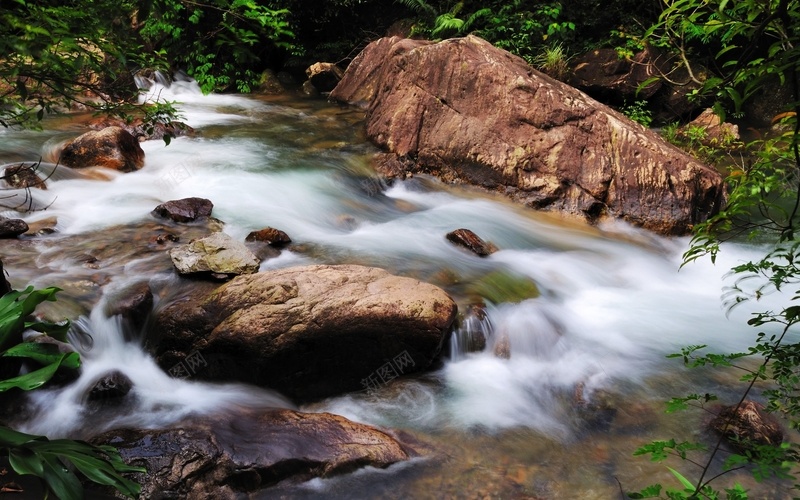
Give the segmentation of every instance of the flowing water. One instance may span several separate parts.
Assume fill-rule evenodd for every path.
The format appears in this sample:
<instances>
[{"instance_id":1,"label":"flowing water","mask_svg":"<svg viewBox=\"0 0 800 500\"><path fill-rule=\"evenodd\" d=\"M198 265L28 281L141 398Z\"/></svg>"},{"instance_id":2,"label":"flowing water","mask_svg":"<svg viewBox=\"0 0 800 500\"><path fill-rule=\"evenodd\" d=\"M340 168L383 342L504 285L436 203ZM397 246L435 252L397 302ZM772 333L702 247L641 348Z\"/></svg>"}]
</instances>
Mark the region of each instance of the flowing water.
<instances>
[{"instance_id":1,"label":"flowing water","mask_svg":"<svg viewBox=\"0 0 800 500\"><path fill-rule=\"evenodd\" d=\"M148 212L164 201L192 196L209 198L226 233L241 240L250 231L272 226L285 230L298 245L262 262L261 270L315 263L359 263L432 282L448 290L464 311L480 296L488 298L484 312L465 319L451 341L450 353L439 368L425 375L395 379L370 392L346 395L306 406L304 411L330 411L361 422L402 430L432 450L427 457L381 470L366 469L340 478L317 480L280 491L292 497L342 496L356 498L613 498L656 481L676 484L664 465L630 456L639 445L654 439L680 438L710 442L703 414L664 415L663 400L689 392L713 391L732 403L741 390L734 374L699 370L690 372L664 356L686 345L703 343L723 352L743 349L757 333L744 323L751 311L777 307L777 295L726 316L720 301L726 269L760 255L759 247L727 244L715 267L704 260L679 269L687 239L664 239L616 222L596 228L520 208L505 200L420 177L388 186L373 173L369 162L376 151L362 139L363 115L322 101L293 97L202 96L192 82L178 81L168 88L155 84L152 94L180 101L185 121L198 130L197 136L142 143L147 158L143 170L132 173L53 174L46 191L16 192L4 205L24 199L43 210L24 213L9 208L3 215L25 218L33 227L52 227L56 232L0 242L3 260L13 285L60 286L60 301L45 306L48 315L79 319L73 341L85 358L82 377L68 388L35 393L32 414L20 427L52 436L82 436L115 426L164 427L188 415L213 413L232 407L291 407L291 403L271 392L236 384L215 385L169 377L156 367L135 336L124 336L117 318L106 318L105 309L115 290L146 280L159 298L180 282L163 250L140 236L158 226ZM49 159L59 142L83 132L85 117L49 119L45 132L0 131L0 163ZM100 375L113 367L126 373L136 384L125 408L107 411L87 405L84 394ZM449 244L444 234L461 227L469 228L501 250L482 259ZM496 276L536 284L537 298L503 297L503 287L488 296L479 285ZM736 477L760 497L785 497L787 484L757 484L742 473ZM477 335L486 338L484 352L467 352ZM686 465L669 462L691 476ZM508 357L496 356L505 344Z\"/></svg>"}]
</instances>

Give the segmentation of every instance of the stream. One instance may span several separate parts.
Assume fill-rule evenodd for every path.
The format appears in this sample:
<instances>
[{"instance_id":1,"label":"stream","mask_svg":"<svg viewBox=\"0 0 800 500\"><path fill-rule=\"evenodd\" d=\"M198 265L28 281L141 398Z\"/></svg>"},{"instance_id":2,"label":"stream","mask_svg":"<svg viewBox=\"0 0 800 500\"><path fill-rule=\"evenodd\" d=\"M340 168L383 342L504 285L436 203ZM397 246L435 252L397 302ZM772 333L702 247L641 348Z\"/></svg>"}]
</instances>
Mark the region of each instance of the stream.
<instances>
[{"instance_id":1,"label":"stream","mask_svg":"<svg viewBox=\"0 0 800 500\"><path fill-rule=\"evenodd\" d=\"M727 404L735 403L743 389L737 373L703 369L688 370L667 355L691 344L708 344L718 353L746 349L758 332L745 324L751 312L781 307L777 294L727 313L720 299L731 266L759 257L764 249L748 244L726 244L715 266L706 258L680 268L689 238L663 238L615 221L595 227L522 208L502 198L420 177L387 185L369 166L376 150L363 138L363 113L318 100L295 96L202 95L192 81L177 81L167 88L154 84L152 94L179 102L184 121L197 130L196 136L141 143L146 155L144 169L128 174L105 173L106 179L53 176L46 191L31 189L38 211L22 213L5 208L1 215L25 219L32 227L55 226L56 232L0 241L2 260L14 288L59 286L59 301L41 306L49 317L71 318L86 334L71 337L84 359L82 378L66 388L37 391L31 395L32 413L20 430L56 437L83 437L105 429L127 427L163 428L187 416L213 413L234 406L258 408L293 405L272 391L235 384L212 384L172 378L158 368L135 339L125 338L118 320L103 313L114 291L145 278L158 297L180 280L163 250L137 243L154 207L164 201L194 196L210 199L226 233L241 241L251 231L270 226L286 231L297 246L261 263L261 271L298 265L356 263L437 284L453 296L463 313L481 291L477 284L498 273L535 282L540 296L522 301L487 302L485 319L465 322L450 342L448 354L439 368L426 374L398 378L371 391L340 396L300 407L302 411L336 413L356 421L400 430L434 450L430 455L381 470L368 468L343 476L265 491L262 496L376 498L621 498L621 491L636 491L655 482L678 487L666 464L693 478L696 470L676 460L659 464L631 454L641 445L655 439L686 439L712 443L703 411L664 414L665 400L692 392L714 392ZM84 132L87 115L49 117L42 132L0 130L0 164L46 158L60 142ZM86 408L81 397L99 373L119 368L134 381L135 404L122 410L99 412ZM449 243L444 234L463 226L495 244L500 251L482 259ZM718 486L740 481L755 498L789 498L789 481L756 483L748 473L736 473ZM471 328L488 334L485 352L468 352L464 347ZM502 338L511 346L509 360L493 354Z\"/></svg>"}]
</instances>

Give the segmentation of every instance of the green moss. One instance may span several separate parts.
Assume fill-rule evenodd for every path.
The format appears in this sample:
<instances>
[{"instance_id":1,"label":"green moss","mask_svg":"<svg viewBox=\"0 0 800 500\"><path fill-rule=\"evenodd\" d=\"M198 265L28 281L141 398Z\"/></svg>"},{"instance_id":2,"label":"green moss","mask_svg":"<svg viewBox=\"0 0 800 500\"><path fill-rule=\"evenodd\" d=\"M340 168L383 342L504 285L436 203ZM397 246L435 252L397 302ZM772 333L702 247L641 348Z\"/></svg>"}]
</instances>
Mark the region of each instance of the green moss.
<instances>
[{"instance_id":1,"label":"green moss","mask_svg":"<svg viewBox=\"0 0 800 500\"><path fill-rule=\"evenodd\" d=\"M476 295L492 303L497 304L506 302L517 303L527 299L539 297L540 292L535 282L529 278L509 271L494 271L477 280L468 287L468 295Z\"/></svg>"}]
</instances>

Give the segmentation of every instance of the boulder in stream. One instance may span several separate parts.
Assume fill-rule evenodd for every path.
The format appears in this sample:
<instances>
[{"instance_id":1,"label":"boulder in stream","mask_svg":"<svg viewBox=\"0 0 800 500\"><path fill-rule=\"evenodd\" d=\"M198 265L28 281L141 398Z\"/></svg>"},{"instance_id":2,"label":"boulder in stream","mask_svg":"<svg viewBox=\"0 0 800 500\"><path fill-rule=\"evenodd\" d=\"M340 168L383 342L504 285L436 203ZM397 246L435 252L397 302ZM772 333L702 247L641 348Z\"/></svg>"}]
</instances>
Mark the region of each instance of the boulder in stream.
<instances>
[{"instance_id":1,"label":"boulder in stream","mask_svg":"<svg viewBox=\"0 0 800 500\"><path fill-rule=\"evenodd\" d=\"M210 419L193 420L166 430L114 430L92 439L94 444L109 444L118 448L124 461L131 465L144 466L148 472L132 477L143 486L141 498L202 498L233 499L280 484L298 483L317 477L324 478L347 473L366 466L383 468L416 455L415 451L379 429L350 421L340 416L327 413L302 413L290 410L272 410L261 414L239 415L214 421Z\"/></svg>"},{"instance_id":2,"label":"boulder in stream","mask_svg":"<svg viewBox=\"0 0 800 500\"><path fill-rule=\"evenodd\" d=\"M254 273L258 271L260 261L244 244L221 232L217 232L207 237L195 240L186 245L180 246L169 250L169 255L178 272L182 274L213 273L219 275L237 275Z\"/></svg>"},{"instance_id":3,"label":"boulder in stream","mask_svg":"<svg viewBox=\"0 0 800 500\"><path fill-rule=\"evenodd\" d=\"M133 386L133 383L128 376L118 370L114 370L100 377L88 392L87 396L87 400L91 402L98 402L102 401L108 403L118 402L129 393Z\"/></svg>"},{"instance_id":4,"label":"boulder in stream","mask_svg":"<svg viewBox=\"0 0 800 500\"><path fill-rule=\"evenodd\" d=\"M351 265L315 265L283 269L238 277L209 294L179 299L157 311L149 342L160 366L168 369L194 353L199 353L207 364L196 376L211 380L236 380L273 388L296 400L308 401L346 392L374 388L400 376L428 368L438 356L457 312L456 304L441 288L413 279L391 275L382 269Z\"/></svg>"},{"instance_id":5,"label":"boulder in stream","mask_svg":"<svg viewBox=\"0 0 800 500\"><path fill-rule=\"evenodd\" d=\"M131 172L143 168L145 155L137 139L122 127L111 126L100 130L92 130L72 140L64 146L58 162L72 168L83 168L95 166L103 167L124 172Z\"/></svg>"},{"instance_id":6,"label":"boulder in stream","mask_svg":"<svg viewBox=\"0 0 800 500\"><path fill-rule=\"evenodd\" d=\"M576 215L592 222L611 216L663 234L684 234L697 223L716 213L724 202L723 176L638 124L571 87L531 68L525 61L473 35L437 43L393 37L373 41L353 61L329 98L366 108L366 132L369 139L385 151L378 167L385 176L402 178L417 173L431 174L446 182L470 184L505 195L529 207Z\"/></svg>"},{"instance_id":7,"label":"boulder in stream","mask_svg":"<svg viewBox=\"0 0 800 500\"><path fill-rule=\"evenodd\" d=\"M208 199L196 197L190 197L177 200L171 200L156 206L152 212L153 216L170 219L176 222L185 223L207 218L211 215L213 208L213 203Z\"/></svg>"}]
</instances>

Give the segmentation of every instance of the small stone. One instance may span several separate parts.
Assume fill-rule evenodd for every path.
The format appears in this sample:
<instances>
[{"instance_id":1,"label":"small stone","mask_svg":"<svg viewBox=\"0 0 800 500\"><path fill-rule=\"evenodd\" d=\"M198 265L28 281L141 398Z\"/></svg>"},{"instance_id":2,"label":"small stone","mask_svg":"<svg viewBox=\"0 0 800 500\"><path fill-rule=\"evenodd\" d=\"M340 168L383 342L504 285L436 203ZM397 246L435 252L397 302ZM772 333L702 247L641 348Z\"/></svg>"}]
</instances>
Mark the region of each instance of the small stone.
<instances>
[{"instance_id":1,"label":"small stone","mask_svg":"<svg viewBox=\"0 0 800 500\"><path fill-rule=\"evenodd\" d=\"M36 168L37 164L26 164L23 163L6 168L2 177L10 187L21 189L29 188L48 189L45 183L36 173Z\"/></svg>"},{"instance_id":2,"label":"small stone","mask_svg":"<svg viewBox=\"0 0 800 500\"><path fill-rule=\"evenodd\" d=\"M472 252L481 257L485 257L497 251L497 248L492 244L486 242L478 236L472 231L468 229L461 228L451 232L446 235L447 239L453 243L462 247Z\"/></svg>"},{"instance_id":3,"label":"small stone","mask_svg":"<svg viewBox=\"0 0 800 500\"><path fill-rule=\"evenodd\" d=\"M258 271L260 261L244 244L235 240L225 233L219 232L207 237L193 241L189 244L171 249L169 254L179 274L212 273L230 275L251 274Z\"/></svg>"},{"instance_id":4,"label":"small stone","mask_svg":"<svg viewBox=\"0 0 800 500\"><path fill-rule=\"evenodd\" d=\"M291 243L291 239L284 231L270 227L267 227L258 231L254 231L248 234L246 241L250 242L254 241L263 242L275 247L282 247Z\"/></svg>"},{"instance_id":5,"label":"small stone","mask_svg":"<svg viewBox=\"0 0 800 500\"><path fill-rule=\"evenodd\" d=\"M170 242L177 242L181 239L177 235L170 233L162 233L153 237L151 241L159 245L163 245Z\"/></svg>"},{"instance_id":6,"label":"small stone","mask_svg":"<svg viewBox=\"0 0 800 500\"><path fill-rule=\"evenodd\" d=\"M176 222L191 222L203 218L209 217L213 209L213 203L207 199L195 197L169 201L159 205L152 211L153 215L163 218L168 218Z\"/></svg>"},{"instance_id":7,"label":"small stone","mask_svg":"<svg viewBox=\"0 0 800 500\"><path fill-rule=\"evenodd\" d=\"M116 370L105 375L98 380L89 391L88 396L88 401L100 401L119 400L128 394L134 385L128 376Z\"/></svg>"},{"instance_id":8,"label":"small stone","mask_svg":"<svg viewBox=\"0 0 800 500\"><path fill-rule=\"evenodd\" d=\"M57 227L58 222L56 217L50 217L35 221L29 223L29 234L34 234L38 236L42 236L52 234L57 232L56 225Z\"/></svg>"},{"instance_id":9,"label":"small stone","mask_svg":"<svg viewBox=\"0 0 800 500\"><path fill-rule=\"evenodd\" d=\"M21 219L16 219L0 218L0 238L14 238L28 231L29 228L26 222Z\"/></svg>"}]
</instances>

